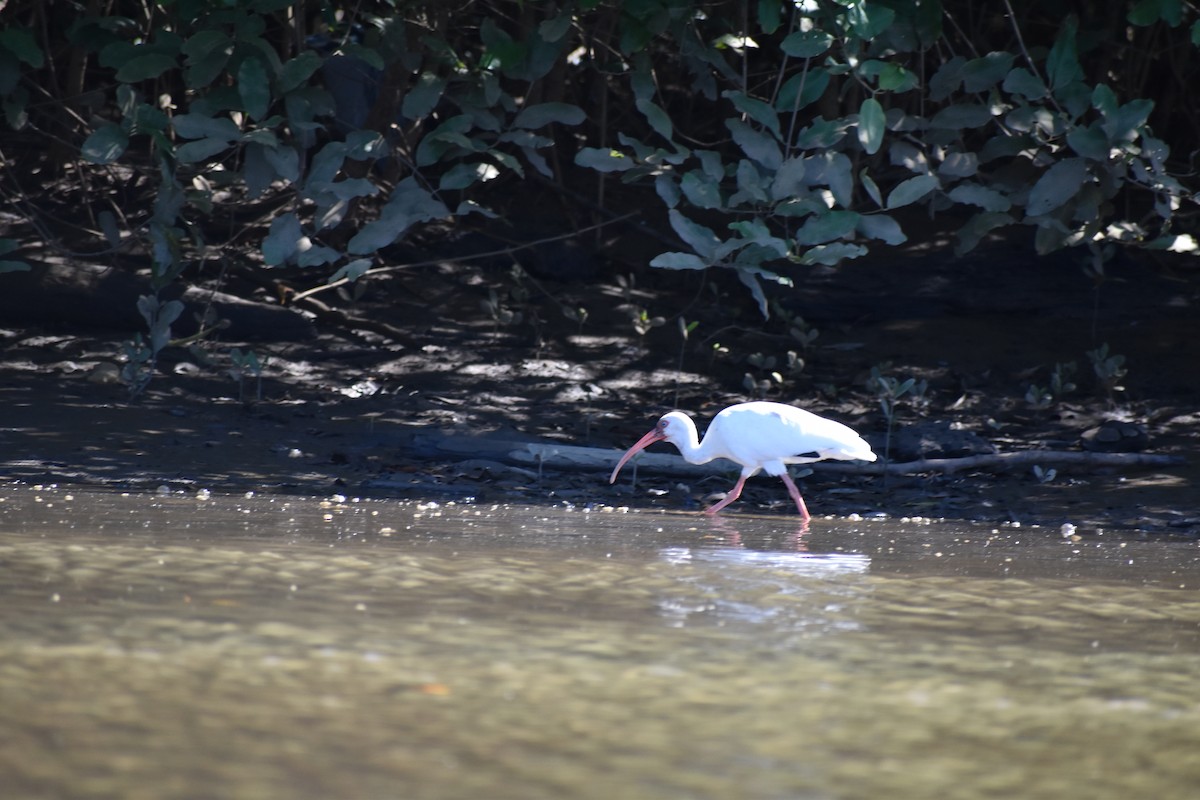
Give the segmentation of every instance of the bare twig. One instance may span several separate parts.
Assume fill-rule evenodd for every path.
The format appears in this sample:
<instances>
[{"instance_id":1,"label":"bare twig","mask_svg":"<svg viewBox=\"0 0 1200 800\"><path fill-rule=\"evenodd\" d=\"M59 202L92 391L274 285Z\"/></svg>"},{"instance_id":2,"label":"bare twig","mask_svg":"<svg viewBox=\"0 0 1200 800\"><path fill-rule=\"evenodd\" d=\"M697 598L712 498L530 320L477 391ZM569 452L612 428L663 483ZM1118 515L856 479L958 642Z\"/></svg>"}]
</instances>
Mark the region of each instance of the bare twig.
<instances>
[{"instance_id":1,"label":"bare twig","mask_svg":"<svg viewBox=\"0 0 1200 800\"><path fill-rule=\"evenodd\" d=\"M373 268L364 272L360 277L377 275L435 265L448 262L468 261L510 254L552 242L569 239L599 228L637 216L640 212L632 212L583 228L565 233L499 249L457 257L444 257L417 262ZM294 303L319 293L351 283L349 279L343 278L336 281L299 292L291 298Z\"/></svg>"}]
</instances>

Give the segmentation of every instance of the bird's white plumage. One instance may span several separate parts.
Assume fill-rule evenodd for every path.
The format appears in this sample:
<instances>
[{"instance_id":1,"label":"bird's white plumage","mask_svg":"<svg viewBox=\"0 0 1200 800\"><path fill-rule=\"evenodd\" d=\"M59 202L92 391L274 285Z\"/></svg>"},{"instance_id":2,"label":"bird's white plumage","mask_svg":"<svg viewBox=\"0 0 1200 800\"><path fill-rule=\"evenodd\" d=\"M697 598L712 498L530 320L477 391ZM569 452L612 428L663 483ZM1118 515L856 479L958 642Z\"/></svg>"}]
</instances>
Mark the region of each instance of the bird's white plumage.
<instances>
[{"instance_id":1,"label":"bird's white plumage","mask_svg":"<svg viewBox=\"0 0 1200 800\"><path fill-rule=\"evenodd\" d=\"M796 407L773 402L757 401L730 406L717 414L700 441L693 420L682 412L674 411L663 416L655 427L625 453L614 470L610 482L615 479L620 469L636 452L657 441L667 441L675 445L686 460L699 465L720 457L728 459L742 466L740 479L728 497L709 511L715 513L738 496L746 479L761 470L782 478L802 515L807 519L807 510L787 471L787 465L807 463L827 459L876 461L876 457L867 442L847 426Z\"/></svg>"},{"instance_id":2,"label":"bird's white plumage","mask_svg":"<svg viewBox=\"0 0 1200 800\"><path fill-rule=\"evenodd\" d=\"M751 402L731 406L717 414L694 453L703 457L694 461L684 451L683 456L693 463L702 463L716 457L728 458L753 472L762 469L772 476L784 473L786 464L801 464L827 459L875 461L876 457L866 442L847 426L796 407L772 402Z\"/></svg>"}]
</instances>

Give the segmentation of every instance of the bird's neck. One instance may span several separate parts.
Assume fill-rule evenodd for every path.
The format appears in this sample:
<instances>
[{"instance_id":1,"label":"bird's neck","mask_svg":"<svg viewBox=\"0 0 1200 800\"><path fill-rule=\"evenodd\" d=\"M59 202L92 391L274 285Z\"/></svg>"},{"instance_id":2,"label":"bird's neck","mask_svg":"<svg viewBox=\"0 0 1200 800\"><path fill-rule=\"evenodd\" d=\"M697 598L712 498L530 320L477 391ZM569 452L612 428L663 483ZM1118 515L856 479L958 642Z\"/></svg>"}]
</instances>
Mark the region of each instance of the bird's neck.
<instances>
[{"instance_id":1,"label":"bird's neck","mask_svg":"<svg viewBox=\"0 0 1200 800\"><path fill-rule=\"evenodd\" d=\"M697 432L693 425L687 432L687 437L685 441L676 444L683 458L688 462L694 464L701 464L709 462L719 455L711 452L711 442L699 440Z\"/></svg>"}]
</instances>

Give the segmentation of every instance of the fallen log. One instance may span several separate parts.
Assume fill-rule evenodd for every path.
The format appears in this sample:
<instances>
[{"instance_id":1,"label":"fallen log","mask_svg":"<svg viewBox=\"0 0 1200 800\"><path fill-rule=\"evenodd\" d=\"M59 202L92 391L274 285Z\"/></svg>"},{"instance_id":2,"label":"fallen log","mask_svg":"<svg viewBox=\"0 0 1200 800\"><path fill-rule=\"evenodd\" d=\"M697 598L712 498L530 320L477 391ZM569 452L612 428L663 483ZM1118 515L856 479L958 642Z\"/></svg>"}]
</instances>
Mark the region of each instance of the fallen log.
<instances>
[{"instance_id":1,"label":"fallen log","mask_svg":"<svg viewBox=\"0 0 1200 800\"><path fill-rule=\"evenodd\" d=\"M1083 451L1028 450L1013 452L975 455L953 458L919 459L914 461L885 464L813 464L836 472L846 467L855 474L916 474L932 472L952 473L963 470L980 469L1004 469L1026 466L1080 465L1086 467L1146 467L1177 466L1187 463L1182 456L1164 454L1087 452Z\"/></svg>"},{"instance_id":2,"label":"fallen log","mask_svg":"<svg viewBox=\"0 0 1200 800\"><path fill-rule=\"evenodd\" d=\"M942 473L949 474L965 470L1002 470L1028 466L1135 467L1165 467L1186 464L1186 459L1176 455L1137 453L1110 453L1050 450L1026 450L1013 452L975 455L953 458L936 458L886 464L880 463L823 461L804 465L816 472L861 475ZM451 436L440 437L432 446L438 453L475 458L490 458L507 463L538 468L593 470L612 470L624 451L560 444L541 441L523 442L483 437ZM637 470L655 474L690 476L705 475L737 467L733 463L719 460L703 465L691 465L676 454L642 453L636 458Z\"/></svg>"}]
</instances>

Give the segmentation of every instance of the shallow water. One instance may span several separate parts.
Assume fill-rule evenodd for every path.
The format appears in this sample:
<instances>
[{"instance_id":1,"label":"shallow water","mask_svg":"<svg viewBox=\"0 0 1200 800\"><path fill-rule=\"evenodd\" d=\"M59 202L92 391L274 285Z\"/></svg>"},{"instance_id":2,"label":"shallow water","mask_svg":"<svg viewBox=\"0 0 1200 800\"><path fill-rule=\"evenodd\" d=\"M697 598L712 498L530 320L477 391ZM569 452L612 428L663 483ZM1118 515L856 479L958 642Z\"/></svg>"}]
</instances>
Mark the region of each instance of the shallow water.
<instances>
[{"instance_id":1,"label":"shallow water","mask_svg":"<svg viewBox=\"0 0 1200 800\"><path fill-rule=\"evenodd\" d=\"M963 527L946 523L818 520L801 536L792 518L669 514L296 498L87 494L58 487L6 487L0 491L0 769L5 797L234 798L774 798L1193 797L1200 780L1200 549L1195 542L1141 542L1091 530L1069 540L1056 529Z\"/></svg>"}]
</instances>

